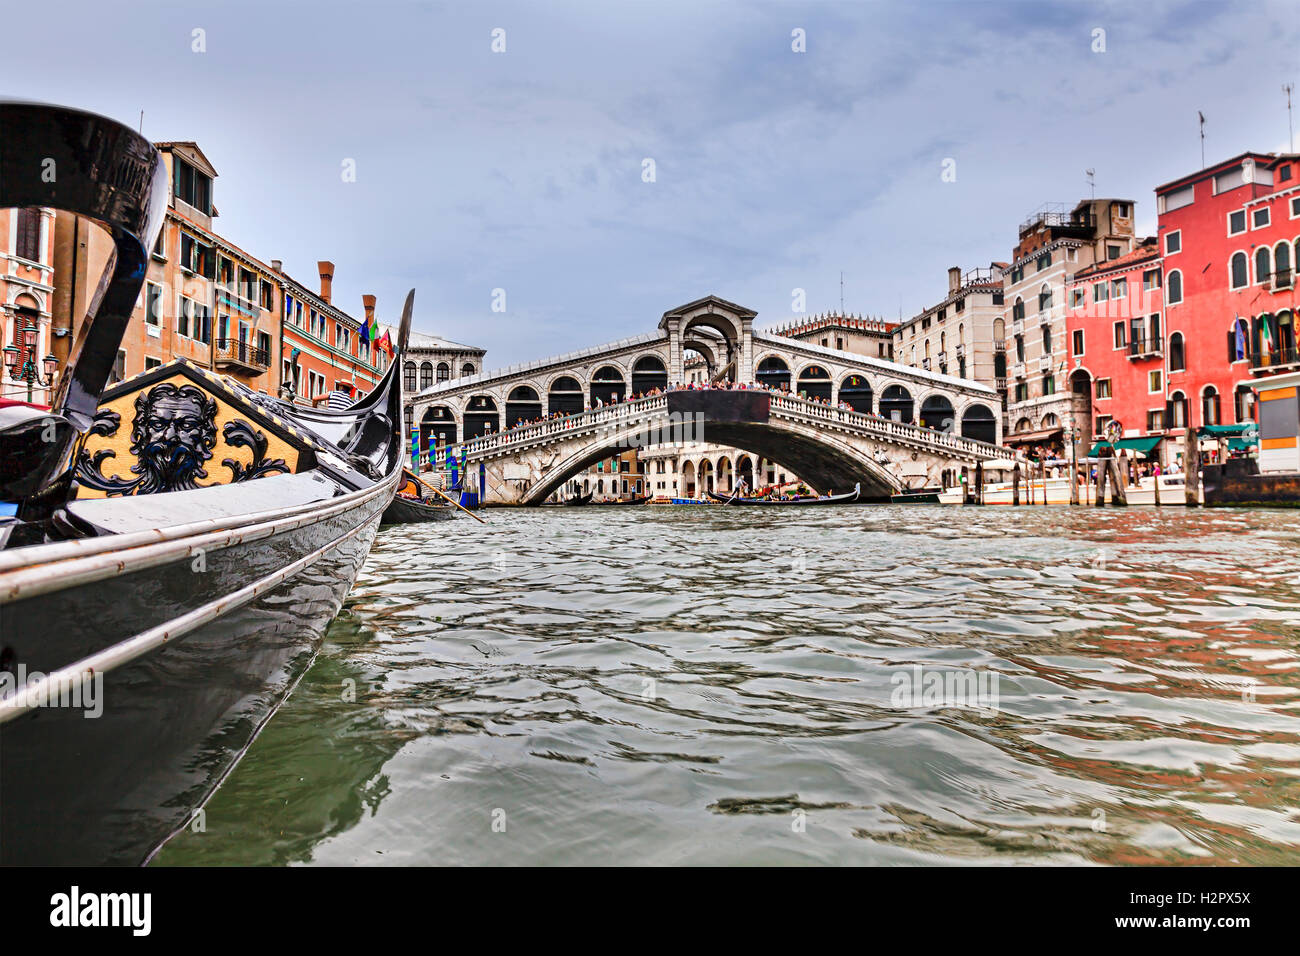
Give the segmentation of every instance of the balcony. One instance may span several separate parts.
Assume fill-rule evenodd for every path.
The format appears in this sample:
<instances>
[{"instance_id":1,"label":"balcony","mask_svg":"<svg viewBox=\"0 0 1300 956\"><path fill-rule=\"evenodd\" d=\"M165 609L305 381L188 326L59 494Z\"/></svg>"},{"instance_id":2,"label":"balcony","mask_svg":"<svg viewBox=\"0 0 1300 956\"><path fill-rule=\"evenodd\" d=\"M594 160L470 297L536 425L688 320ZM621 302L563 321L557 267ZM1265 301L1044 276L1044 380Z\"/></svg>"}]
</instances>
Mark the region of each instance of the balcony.
<instances>
[{"instance_id":1,"label":"balcony","mask_svg":"<svg viewBox=\"0 0 1300 956\"><path fill-rule=\"evenodd\" d=\"M1050 370L1052 366L1052 355L1049 353L1039 357L1038 364L1038 369L1040 372Z\"/></svg>"},{"instance_id":2,"label":"balcony","mask_svg":"<svg viewBox=\"0 0 1300 956\"><path fill-rule=\"evenodd\" d=\"M1014 318L1012 322L1012 329L1013 335L1019 335L1023 333L1023 329L1024 323L1022 318Z\"/></svg>"},{"instance_id":3,"label":"balcony","mask_svg":"<svg viewBox=\"0 0 1300 956\"><path fill-rule=\"evenodd\" d=\"M1128 347L1128 358L1132 360L1161 356L1163 352L1163 343L1159 337L1151 338L1144 336L1138 336L1131 340Z\"/></svg>"},{"instance_id":4,"label":"balcony","mask_svg":"<svg viewBox=\"0 0 1300 956\"><path fill-rule=\"evenodd\" d=\"M1277 291L1290 290L1294 288L1294 274L1291 269L1279 269L1266 279L1266 283L1268 288L1272 291Z\"/></svg>"},{"instance_id":5,"label":"balcony","mask_svg":"<svg viewBox=\"0 0 1300 956\"><path fill-rule=\"evenodd\" d=\"M1021 379L1026 378L1026 367L1024 361L1013 363L1012 372L1014 378Z\"/></svg>"},{"instance_id":6,"label":"balcony","mask_svg":"<svg viewBox=\"0 0 1300 956\"><path fill-rule=\"evenodd\" d=\"M270 359L268 350L254 347L247 341L230 339L217 339L214 345L214 361L217 369L229 369L254 374L261 374L269 368Z\"/></svg>"},{"instance_id":7,"label":"balcony","mask_svg":"<svg viewBox=\"0 0 1300 956\"><path fill-rule=\"evenodd\" d=\"M1292 345L1275 349L1271 351L1261 351L1250 356L1252 372L1268 371L1272 372L1290 366L1300 365L1300 351L1296 346Z\"/></svg>"},{"instance_id":8,"label":"balcony","mask_svg":"<svg viewBox=\"0 0 1300 956\"><path fill-rule=\"evenodd\" d=\"M996 341L993 345L993 350L996 352L1006 352L1006 345L1005 341Z\"/></svg>"},{"instance_id":9,"label":"balcony","mask_svg":"<svg viewBox=\"0 0 1300 956\"><path fill-rule=\"evenodd\" d=\"M964 344L958 344L955 348L955 356L959 359L965 356L965 348Z\"/></svg>"}]
</instances>

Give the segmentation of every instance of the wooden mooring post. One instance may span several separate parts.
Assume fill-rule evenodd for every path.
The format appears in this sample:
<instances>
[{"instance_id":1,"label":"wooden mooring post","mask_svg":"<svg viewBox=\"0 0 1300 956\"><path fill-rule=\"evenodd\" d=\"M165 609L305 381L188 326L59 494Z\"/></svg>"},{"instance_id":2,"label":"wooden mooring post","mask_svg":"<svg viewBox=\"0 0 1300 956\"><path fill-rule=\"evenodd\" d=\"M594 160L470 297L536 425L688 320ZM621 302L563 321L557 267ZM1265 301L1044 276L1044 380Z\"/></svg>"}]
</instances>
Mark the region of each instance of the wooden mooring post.
<instances>
[{"instance_id":1,"label":"wooden mooring post","mask_svg":"<svg viewBox=\"0 0 1300 956\"><path fill-rule=\"evenodd\" d=\"M1196 507L1200 504L1198 491L1200 463L1199 443L1195 435L1195 431L1188 423L1185 433L1184 440L1185 506L1190 507Z\"/></svg>"},{"instance_id":2,"label":"wooden mooring post","mask_svg":"<svg viewBox=\"0 0 1300 956\"><path fill-rule=\"evenodd\" d=\"M1020 500L1021 467L1018 460L1013 467L1012 494L1012 502L1013 506L1020 506Z\"/></svg>"}]
</instances>

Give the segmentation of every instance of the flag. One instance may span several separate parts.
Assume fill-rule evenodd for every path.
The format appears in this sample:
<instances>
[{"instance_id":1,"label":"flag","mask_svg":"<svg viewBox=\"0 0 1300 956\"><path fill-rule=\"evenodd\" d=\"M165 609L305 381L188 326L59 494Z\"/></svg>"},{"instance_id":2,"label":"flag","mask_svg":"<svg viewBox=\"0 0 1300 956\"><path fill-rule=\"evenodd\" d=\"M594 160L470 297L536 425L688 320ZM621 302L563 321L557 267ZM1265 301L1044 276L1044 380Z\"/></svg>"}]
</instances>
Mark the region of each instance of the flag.
<instances>
[{"instance_id":1,"label":"flag","mask_svg":"<svg viewBox=\"0 0 1300 956\"><path fill-rule=\"evenodd\" d=\"M382 337L377 340L377 347L382 349L392 358L394 353L389 333L385 331Z\"/></svg>"},{"instance_id":2,"label":"flag","mask_svg":"<svg viewBox=\"0 0 1300 956\"><path fill-rule=\"evenodd\" d=\"M1234 329L1235 333L1234 342L1234 361L1244 360L1246 356L1246 341L1244 325L1244 321L1238 317L1234 322Z\"/></svg>"},{"instance_id":3,"label":"flag","mask_svg":"<svg viewBox=\"0 0 1300 956\"><path fill-rule=\"evenodd\" d=\"M1262 350L1271 353L1275 351L1275 347L1271 331L1271 323L1267 317L1262 317L1260 324Z\"/></svg>"}]
</instances>

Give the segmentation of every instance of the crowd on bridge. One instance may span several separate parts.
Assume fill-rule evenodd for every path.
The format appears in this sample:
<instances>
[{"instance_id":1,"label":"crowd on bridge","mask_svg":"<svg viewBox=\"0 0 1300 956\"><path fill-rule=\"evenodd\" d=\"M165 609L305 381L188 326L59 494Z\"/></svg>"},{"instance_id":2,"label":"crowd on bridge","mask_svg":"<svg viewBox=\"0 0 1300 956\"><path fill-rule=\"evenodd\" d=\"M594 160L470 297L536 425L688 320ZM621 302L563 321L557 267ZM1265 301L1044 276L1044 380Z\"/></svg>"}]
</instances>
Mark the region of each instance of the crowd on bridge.
<instances>
[{"instance_id":1,"label":"crowd on bridge","mask_svg":"<svg viewBox=\"0 0 1300 956\"><path fill-rule=\"evenodd\" d=\"M623 405L675 391L763 391L773 394L799 398L812 403L852 412L858 411L842 400L833 405L828 399L802 392L795 394L784 382L779 386L769 386L758 384L737 383L729 380L717 382L672 383L663 388L657 387L623 397L617 392L612 393L608 401L596 398L585 403L583 410L569 412L557 410L547 415L530 418L519 418L505 430L512 431L553 421L570 419L608 407ZM871 412L857 412L878 420L892 420ZM916 426L915 418L903 423ZM490 425L487 434L492 434Z\"/></svg>"}]
</instances>

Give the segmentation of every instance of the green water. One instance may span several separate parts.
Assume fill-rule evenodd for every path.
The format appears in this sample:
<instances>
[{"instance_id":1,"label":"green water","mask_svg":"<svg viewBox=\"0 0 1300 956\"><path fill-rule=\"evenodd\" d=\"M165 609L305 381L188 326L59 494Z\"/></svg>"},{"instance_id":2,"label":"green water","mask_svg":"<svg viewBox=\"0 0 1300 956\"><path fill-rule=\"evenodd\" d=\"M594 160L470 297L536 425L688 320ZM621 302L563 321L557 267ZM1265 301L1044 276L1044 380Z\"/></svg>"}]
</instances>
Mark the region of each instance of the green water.
<instances>
[{"instance_id":1,"label":"green water","mask_svg":"<svg viewBox=\"0 0 1300 956\"><path fill-rule=\"evenodd\" d=\"M184 832L159 854L158 864L972 863L1300 863L1300 556L1300 514L1258 511L847 506L815 509L601 508L490 512L488 528L468 520L385 530L313 667L207 807L204 832Z\"/></svg>"}]
</instances>

